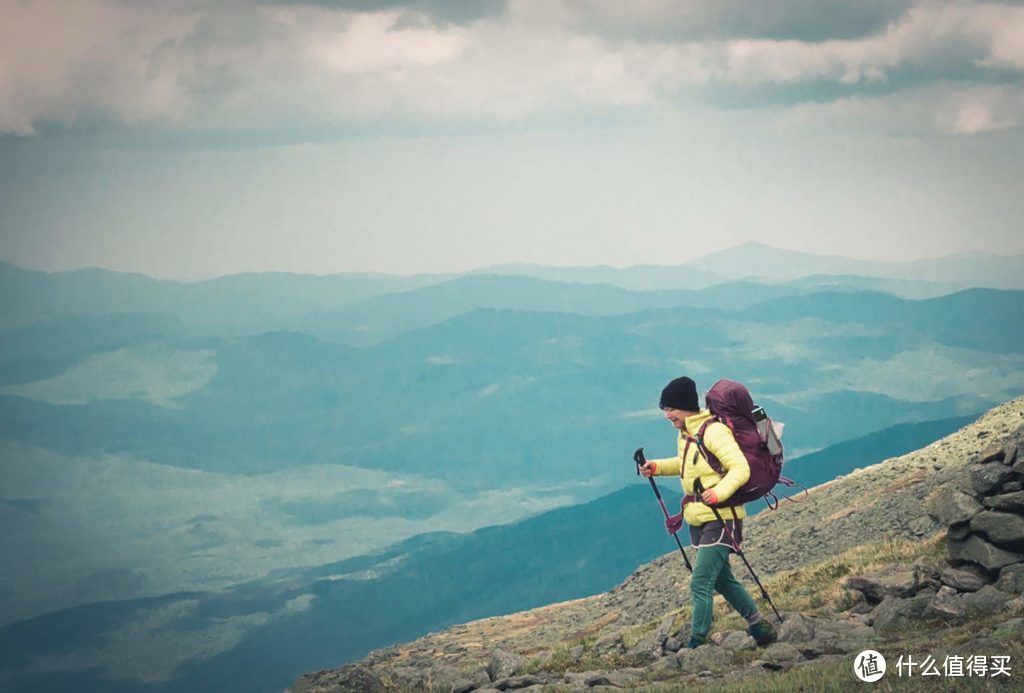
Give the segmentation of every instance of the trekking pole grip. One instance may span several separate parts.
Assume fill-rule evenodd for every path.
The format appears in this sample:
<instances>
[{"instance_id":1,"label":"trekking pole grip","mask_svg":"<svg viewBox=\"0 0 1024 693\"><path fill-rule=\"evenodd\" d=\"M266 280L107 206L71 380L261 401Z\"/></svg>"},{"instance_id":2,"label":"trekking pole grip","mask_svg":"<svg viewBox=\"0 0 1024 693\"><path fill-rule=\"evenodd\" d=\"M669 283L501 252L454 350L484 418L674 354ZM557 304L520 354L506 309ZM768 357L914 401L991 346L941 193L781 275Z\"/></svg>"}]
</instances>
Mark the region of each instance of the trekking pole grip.
<instances>
[{"instance_id":1,"label":"trekking pole grip","mask_svg":"<svg viewBox=\"0 0 1024 693\"><path fill-rule=\"evenodd\" d=\"M634 453L633 458L636 465L636 471L637 475L641 475L641 467L646 464L646 460L643 447L638 447Z\"/></svg>"}]
</instances>

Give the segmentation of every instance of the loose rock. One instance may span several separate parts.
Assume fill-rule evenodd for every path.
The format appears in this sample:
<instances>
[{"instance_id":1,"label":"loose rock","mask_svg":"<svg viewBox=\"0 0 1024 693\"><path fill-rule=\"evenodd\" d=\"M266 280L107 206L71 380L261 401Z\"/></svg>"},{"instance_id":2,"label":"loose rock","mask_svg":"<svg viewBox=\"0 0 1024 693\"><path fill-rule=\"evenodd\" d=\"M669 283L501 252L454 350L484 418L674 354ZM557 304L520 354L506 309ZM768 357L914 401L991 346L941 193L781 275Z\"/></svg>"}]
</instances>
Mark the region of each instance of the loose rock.
<instances>
[{"instance_id":1,"label":"loose rock","mask_svg":"<svg viewBox=\"0 0 1024 693\"><path fill-rule=\"evenodd\" d=\"M918 571L911 566L899 565L885 567L879 571L853 576L847 579L846 584L848 588L860 590L870 601L880 602L885 596L906 597L914 595L919 587Z\"/></svg>"},{"instance_id":2,"label":"loose rock","mask_svg":"<svg viewBox=\"0 0 1024 693\"><path fill-rule=\"evenodd\" d=\"M994 640L999 642L1003 642L1011 640L1019 640L1024 634L1024 618L1017 617L1008 620L996 625L994 631L989 637Z\"/></svg>"},{"instance_id":3,"label":"loose rock","mask_svg":"<svg viewBox=\"0 0 1024 693\"><path fill-rule=\"evenodd\" d=\"M710 671L714 673L721 673L732 666L730 658L717 647L709 645L703 645L695 649L682 651L678 656L680 669L685 672L692 673L698 673L704 671Z\"/></svg>"},{"instance_id":4,"label":"loose rock","mask_svg":"<svg viewBox=\"0 0 1024 693\"><path fill-rule=\"evenodd\" d=\"M950 542L966 540L971 534L969 524L967 523L962 523L957 525L951 526L947 529L947 541Z\"/></svg>"},{"instance_id":5,"label":"loose rock","mask_svg":"<svg viewBox=\"0 0 1024 693\"><path fill-rule=\"evenodd\" d=\"M1001 461L1005 453L1002 444L998 442L993 442L986 447L980 454L975 463L978 464L983 464L995 461Z\"/></svg>"},{"instance_id":6,"label":"loose rock","mask_svg":"<svg viewBox=\"0 0 1024 693\"><path fill-rule=\"evenodd\" d=\"M963 595L959 594L952 587L944 586L930 601L924 615L927 619L948 622L960 622L966 617L967 610L963 602Z\"/></svg>"},{"instance_id":7,"label":"loose rock","mask_svg":"<svg viewBox=\"0 0 1024 693\"><path fill-rule=\"evenodd\" d=\"M764 650L760 657L760 659L770 664L779 665L794 662L802 657L801 653L793 644L784 642L776 642Z\"/></svg>"},{"instance_id":8,"label":"loose rock","mask_svg":"<svg viewBox=\"0 0 1024 693\"><path fill-rule=\"evenodd\" d=\"M987 508L993 510L1013 512L1020 512L1024 511L1024 491L1018 491L1000 495L990 496L983 499L983 505Z\"/></svg>"},{"instance_id":9,"label":"loose rock","mask_svg":"<svg viewBox=\"0 0 1024 693\"><path fill-rule=\"evenodd\" d=\"M778 636L780 642L800 643L807 642L813 639L815 630L813 620L800 614L787 614L784 622L778 628Z\"/></svg>"},{"instance_id":10,"label":"loose rock","mask_svg":"<svg viewBox=\"0 0 1024 693\"><path fill-rule=\"evenodd\" d=\"M997 489L1014 475L1014 471L1010 468L1000 464L984 464L978 466L971 470L970 475L971 484L974 490L981 494L988 494Z\"/></svg>"},{"instance_id":11,"label":"loose rock","mask_svg":"<svg viewBox=\"0 0 1024 693\"><path fill-rule=\"evenodd\" d=\"M1014 564L1005 567L1000 571L998 579L995 584L996 588L1008 594L1017 595L1024 594L1024 564Z\"/></svg>"},{"instance_id":12,"label":"loose rock","mask_svg":"<svg viewBox=\"0 0 1024 693\"><path fill-rule=\"evenodd\" d=\"M1024 561L1024 555L1008 551L994 546L976 535L972 535L962 542L949 542L949 553L956 561L971 562L980 565L990 571L995 571L1007 565Z\"/></svg>"},{"instance_id":13,"label":"loose rock","mask_svg":"<svg viewBox=\"0 0 1024 693\"><path fill-rule=\"evenodd\" d=\"M872 612L874 616L873 626L877 631L890 633L902 630L919 621L930 603L931 598L927 597L897 598L888 595Z\"/></svg>"},{"instance_id":14,"label":"loose rock","mask_svg":"<svg viewBox=\"0 0 1024 693\"><path fill-rule=\"evenodd\" d=\"M523 656L518 654L498 649L493 652L489 663L487 667L487 672L492 682L512 677L525 672L529 661Z\"/></svg>"},{"instance_id":15,"label":"loose rock","mask_svg":"<svg viewBox=\"0 0 1024 693\"><path fill-rule=\"evenodd\" d=\"M940 573L940 579L943 584L949 586L955 590L961 592L973 592L982 588L987 582L986 578L978 573L982 572L975 568L968 567L960 568L948 567Z\"/></svg>"},{"instance_id":16,"label":"loose rock","mask_svg":"<svg viewBox=\"0 0 1024 693\"><path fill-rule=\"evenodd\" d=\"M543 677L535 675L524 675L522 676L510 677L493 682L493 687L500 691L513 690L521 689L536 685L542 685L547 683L547 679Z\"/></svg>"},{"instance_id":17,"label":"loose rock","mask_svg":"<svg viewBox=\"0 0 1024 693\"><path fill-rule=\"evenodd\" d=\"M949 526L969 521L973 515L982 510L981 504L973 497L947 485L930 499L927 509L928 514L936 520L940 525Z\"/></svg>"},{"instance_id":18,"label":"loose rock","mask_svg":"<svg viewBox=\"0 0 1024 693\"><path fill-rule=\"evenodd\" d=\"M730 652L735 652L756 649L756 644L752 637L744 631L732 631L726 635L721 644L722 648Z\"/></svg>"},{"instance_id":19,"label":"loose rock","mask_svg":"<svg viewBox=\"0 0 1024 693\"><path fill-rule=\"evenodd\" d=\"M1005 607L1011 596L1001 591L990 585L987 585L975 593L964 594L962 598L964 606L969 614L974 614L979 615L992 613L996 613Z\"/></svg>"},{"instance_id":20,"label":"loose rock","mask_svg":"<svg viewBox=\"0 0 1024 693\"><path fill-rule=\"evenodd\" d=\"M972 531L982 534L995 544L1012 546L1024 542L1024 518L1012 513L987 510L976 514L970 523Z\"/></svg>"}]
</instances>

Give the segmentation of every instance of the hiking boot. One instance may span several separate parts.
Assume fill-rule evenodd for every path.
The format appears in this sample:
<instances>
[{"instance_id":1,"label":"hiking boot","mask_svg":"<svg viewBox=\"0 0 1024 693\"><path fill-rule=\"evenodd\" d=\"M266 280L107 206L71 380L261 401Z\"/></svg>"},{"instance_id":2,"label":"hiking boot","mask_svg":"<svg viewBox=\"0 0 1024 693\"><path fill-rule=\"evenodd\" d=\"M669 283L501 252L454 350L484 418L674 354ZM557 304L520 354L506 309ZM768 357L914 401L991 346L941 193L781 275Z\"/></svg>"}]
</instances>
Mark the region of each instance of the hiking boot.
<instances>
[{"instance_id":1,"label":"hiking boot","mask_svg":"<svg viewBox=\"0 0 1024 693\"><path fill-rule=\"evenodd\" d=\"M751 636L759 647L765 647L775 642L778 638L777 633L773 626L767 620L763 620L749 627L748 631Z\"/></svg>"},{"instance_id":2,"label":"hiking boot","mask_svg":"<svg viewBox=\"0 0 1024 693\"><path fill-rule=\"evenodd\" d=\"M698 635L692 634L687 644L687 649L694 649L706 643L707 639L707 635Z\"/></svg>"}]
</instances>

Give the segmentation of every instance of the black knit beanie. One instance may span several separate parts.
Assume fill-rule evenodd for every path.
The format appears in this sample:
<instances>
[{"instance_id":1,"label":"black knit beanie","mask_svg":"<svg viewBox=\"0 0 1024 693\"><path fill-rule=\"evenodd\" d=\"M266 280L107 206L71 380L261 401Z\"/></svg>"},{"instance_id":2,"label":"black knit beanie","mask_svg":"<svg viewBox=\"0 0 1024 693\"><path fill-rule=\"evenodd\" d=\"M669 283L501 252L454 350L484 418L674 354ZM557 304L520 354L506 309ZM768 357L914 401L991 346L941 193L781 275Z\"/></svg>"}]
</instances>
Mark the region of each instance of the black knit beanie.
<instances>
[{"instance_id":1,"label":"black knit beanie","mask_svg":"<svg viewBox=\"0 0 1024 693\"><path fill-rule=\"evenodd\" d=\"M687 411L700 411L695 382L691 378L683 376L672 380L662 391L659 407L663 409L669 408Z\"/></svg>"}]
</instances>

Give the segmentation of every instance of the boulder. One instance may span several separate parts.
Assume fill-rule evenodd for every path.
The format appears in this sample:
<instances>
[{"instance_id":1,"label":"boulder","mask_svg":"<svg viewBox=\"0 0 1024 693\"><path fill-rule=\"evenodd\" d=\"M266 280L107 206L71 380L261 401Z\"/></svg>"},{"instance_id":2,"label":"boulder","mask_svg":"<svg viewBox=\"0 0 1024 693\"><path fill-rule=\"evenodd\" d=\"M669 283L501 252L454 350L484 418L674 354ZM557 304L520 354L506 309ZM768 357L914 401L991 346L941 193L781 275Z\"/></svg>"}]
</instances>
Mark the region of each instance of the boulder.
<instances>
[{"instance_id":1,"label":"boulder","mask_svg":"<svg viewBox=\"0 0 1024 693\"><path fill-rule=\"evenodd\" d=\"M995 461L1002 461L1004 453L1003 445L998 442L994 442L985 447L974 462L977 464L983 464Z\"/></svg>"},{"instance_id":2,"label":"boulder","mask_svg":"<svg viewBox=\"0 0 1024 693\"><path fill-rule=\"evenodd\" d=\"M975 592L988 583L987 576L980 570L969 565L962 568L946 568L940 574L940 579L943 584L948 586L959 592Z\"/></svg>"},{"instance_id":3,"label":"boulder","mask_svg":"<svg viewBox=\"0 0 1024 693\"><path fill-rule=\"evenodd\" d=\"M1024 491L1017 491L1009 493L987 497L983 499L983 503L986 508L997 511L1018 512L1024 511Z\"/></svg>"},{"instance_id":4,"label":"boulder","mask_svg":"<svg viewBox=\"0 0 1024 693\"><path fill-rule=\"evenodd\" d=\"M875 629L864 624L857 620L843 620L835 621L823 620L815 623L815 636L809 643L796 645L806 656L813 656L846 653L862 649L865 643L874 639L876 635Z\"/></svg>"},{"instance_id":5,"label":"boulder","mask_svg":"<svg viewBox=\"0 0 1024 693\"><path fill-rule=\"evenodd\" d=\"M982 534L995 544L1006 546L1018 545L1024 542L1024 517L1011 513L987 510L979 513L972 518L970 525L972 531Z\"/></svg>"},{"instance_id":6,"label":"boulder","mask_svg":"<svg viewBox=\"0 0 1024 693\"><path fill-rule=\"evenodd\" d=\"M353 664L343 667L339 673L339 677L334 683L331 690L356 693L360 692L371 693L384 693L387 689L381 676L370 667L362 664Z\"/></svg>"},{"instance_id":7,"label":"boulder","mask_svg":"<svg viewBox=\"0 0 1024 693\"><path fill-rule=\"evenodd\" d=\"M990 638L998 642L1014 641L1018 642L1024 638L1024 618L1016 617L1003 622L996 625Z\"/></svg>"},{"instance_id":8,"label":"boulder","mask_svg":"<svg viewBox=\"0 0 1024 693\"><path fill-rule=\"evenodd\" d=\"M847 610L852 614L863 616L870 613L873 609L875 605L864 599L864 600L855 604Z\"/></svg>"},{"instance_id":9,"label":"boulder","mask_svg":"<svg viewBox=\"0 0 1024 693\"><path fill-rule=\"evenodd\" d=\"M920 620L931 601L929 597L898 598L888 595L873 611L873 626L879 633L895 633L903 630Z\"/></svg>"},{"instance_id":10,"label":"boulder","mask_svg":"<svg viewBox=\"0 0 1024 693\"><path fill-rule=\"evenodd\" d=\"M1017 460L1019 447L1017 443L1013 441L1009 441L1003 448L1003 454L1002 463L1008 466L1013 466Z\"/></svg>"},{"instance_id":11,"label":"boulder","mask_svg":"<svg viewBox=\"0 0 1024 693\"><path fill-rule=\"evenodd\" d=\"M1001 569L999 573L999 577L995 584L996 588L1008 594L1015 595L1019 595L1024 594L1024 564L1018 563L1006 566Z\"/></svg>"},{"instance_id":12,"label":"boulder","mask_svg":"<svg viewBox=\"0 0 1024 693\"><path fill-rule=\"evenodd\" d=\"M1013 469L1001 464L982 464L973 468L970 473L971 487L980 494L986 495L996 490L1005 482L1010 480L1014 475Z\"/></svg>"},{"instance_id":13,"label":"boulder","mask_svg":"<svg viewBox=\"0 0 1024 693\"><path fill-rule=\"evenodd\" d=\"M490 682L490 678L485 668L481 667L468 675L463 674L463 677L452 685L452 693L465 693L489 686Z\"/></svg>"},{"instance_id":14,"label":"boulder","mask_svg":"<svg viewBox=\"0 0 1024 693\"><path fill-rule=\"evenodd\" d=\"M420 680L416 681L414 677L410 677L409 683L404 683L393 676L393 683L408 689L414 690L430 686L447 690L451 690L468 682L465 674L459 669L447 663L436 663L421 672ZM469 681L478 685L489 685L489 678L485 671L481 670L482 676L477 676L474 681Z\"/></svg>"},{"instance_id":15,"label":"boulder","mask_svg":"<svg viewBox=\"0 0 1024 693\"><path fill-rule=\"evenodd\" d=\"M492 682L496 682L505 679L521 674L525 672L529 662L525 657L519 654L498 649L493 651L489 662L487 666L487 672Z\"/></svg>"},{"instance_id":16,"label":"boulder","mask_svg":"<svg viewBox=\"0 0 1024 693\"><path fill-rule=\"evenodd\" d=\"M1024 555L1008 551L994 546L988 542L975 535L971 535L966 540L958 542L954 541L949 542L949 549L950 555L955 561L975 563L990 571L995 571L1007 565L1024 561Z\"/></svg>"},{"instance_id":17,"label":"boulder","mask_svg":"<svg viewBox=\"0 0 1024 693\"><path fill-rule=\"evenodd\" d=\"M679 675L681 662L680 655L670 654L657 660L644 669L647 677L653 680L660 680L674 677Z\"/></svg>"},{"instance_id":18,"label":"boulder","mask_svg":"<svg viewBox=\"0 0 1024 693\"><path fill-rule=\"evenodd\" d=\"M962 595L962 601L969 614L980 615L995 613L1003 609L1012 597L990 585L986 586L976 592Z\"/></svg>"},{"instance_id":19,"label":"boulder","mask_svg":"<svg viewBox=\"0 0 1024 693\"><path fill-rule=\"evenodd\" d=\"M841 603L846 605L846 611L858 605L866 602L866 596L859 590L843 588L841 595Z\"/></svg>"},{"instance_id":20,"label":"boulder","mask_svg":"<svg viewBox=\"0 0 1024 693\"><path fill-rule=\"evenodd\" d=\"M780 642L801 643L808 642L813 639L815 631L815 622L810 618L801 614L788 614L782 624L777 626L778 632L778 638Z\"/></svg>"},{"instance_id":21,"label":"boulder","mask_svg":"<svg viewBox=\"0 0 1024 693\"><path fill-rule=\"evenodd\" d=\"M650 661L664 654L664 645L669 636L675 619L674 615L669 614L663 618L658 627L645 636L627 651L627 655L637 658L644 658Z\"/></svg>"},{"instance_id":22,"label":"boulder","mask_svg":"<svg viewBox=\"0 0 1024 693\"><path fill-rule=\"evenodd\" d=\"M924 614L925 618L949 623L962 621L966 616L966 609L962 600L962 595L958 594L954 588L949 586L943 586L929 602Z\"/></svg>"},{"instance_id":23,"label":"boulder","mask_svg":"<svg viewBox=\"0 0 1024 693\"><path fill-rule=\"evenodd\" d=\"M783 665L788 663L792 663L802 658L802 654L793 644L784 642L776 642L765 649L761 654L759 658L763 661L773 665Z\"/></svg>"},{"instance_id":24,"label":"boulder","mask_svg":"<svg viewBox=\"0 0 1024 693\"><path fill-rule=\"evenodd\" d=\"M623 649L622 633L609 633L599 637L594 644L594 648L597 652L602 653Z\"/></svg>"},{"instance_id":25,"label":"boulder","mask_svg":"<svg viewBox=\"0 0 1024 693\"><path fill-rule=\"evenodd\" d=\"M663 648L664 638L658 636L657 632L651 632L645 636L632 647L627 650L627 656L635 660L649 662L661 656L664 652Z\"/></svg>"},{"instance_id":26,"label":"boulder","mask_svg":"<svg viewBox=\"0 0 1024 693\"><path fill-rule=\"evenodd\" d=\"M866 625L859 619L852 618L834 621L825 620L815 623L815 633L816 637L841 636L856 639L864 639L873 637L875 633L873 628Z\"/></svg>"},{"instance_id":27,"label":"boulder","mask_svg":"<svg viewBox=\"0 0 1024 693\"><path fill-rule=\"evenodd\" d=\"M1024 489L1024 484L1019 480L1012 480L1005 483L1000 487L1000 492L1005 493L1017 492ZM1019 469L1014 469L1019 473L1022 471Z\"/></svg>"},{"instance_id":28,"label":"boulder","mask_svg":"<svg viewBox=\"0 0 1024 693\"><path fill-rule=\"evenodd\" d=\"M961 523L956 525L950 526L947 530L947 541L951 542L956 541L962 541L967 539L970 535L970 530L969 523Z\"/></svg>"},{"instance_id":29,"label":"boulder","mask_svg":"<svg viewBox=\"0 0 1024 693\"><path fill-rule=\"evenodd\" d=\"M901 565L891 565L877 571L849 577L844 584L847 588L860 590L870 601L879 602L886 596L903 597L915 595L919 587L919 572L913 566Z\"/></svg>"},{"instance_id":30,"label":"boulder","mask_svg":"<svg viewBox=\"0 0 1024 693\"><path fill-rule=\"evenodd\" d=\"M756 649L756 644L752 637L745 631L731 631L723 639L721 646L725 651L734 652Z\"/></svg>"},{"instance_id":31,"label":"boulder","mask_svg":"<svg viewBox=\"0 0 1024 693\"><path fill-rule=\"evenodd\" d=\"M679 639L673 636L669 636L666 640L663 647L664 651L669 652L677 652L683 647L684 643Z\"/></svg>"},{"instance_id":32,"label":"boulder","mask_svg":"<svg viewBox=\"0 0 1024 693\"><path fill-rule=\"evenodd\" d=\"M386 673L391 682L400 687L411 689L423 688L425 679L433 680L433 672L431 668L420 669L412 666L392 666L387 669ZM457 671L455 677L447 682L454 686L466 683L465 679Z\"/></svg>"},{"instance_id":33,"label":"boulder","mask_svg":"<svg viewBox=\"0 0 1024 693\"><path fill-rule=\"evenodd\" d=\"M581 672L565 672L563 679L564 683L572 685L578 685L590 687L594 685L607 685L607 683L601 684L599 682L607 682L609 672L601 670L593 671Z\"/></svg>"},{"instance_id":34,"label":"boulder","mask_svg":"<svg viewBox=\"0 0 1024 693\"><path fill-rule=\"evenodd\" d=\"M534 675L524 675L511 677L501 679L493 682L493 687L500 691L524 689L530 686L534 686L546 684L549 680L545 677Z\"/></svg>"},{"instance_id":35,"label":"boulder","mask_svg":"<svg viewBox=\"0 0 1024 693\"><path fill-rule=\"evenodd\" d=\"M732 657L720 648L710 645L703 645L695 649L681 651L678 657L680 670L689 674L696 674L707 671L718 674L732 667Z\"/></svg>"},{"instance_id":36,"label":"boulder","mask_svg":"<svg viewBox=\"0 0 1024 693\"><path fill-rule=\"evenodd\" d=\"M930 566L926 566L915 564L915 567L918 573L919 587L918 594L929 590L934 593L942 586L940 575L940 570L935 569Z\"/></svg>"},{"instance_id":37,"label":"boulder","mask_svg":"<svg viewBox=\"0 0 1024 693\"><path fill-rule=\"evenodd\" d=\"M918 569L922 579L926 578L933 578L938 582L939 574L946 565L946 562L941 562L927 556L922 556L914 561L912 565Z\"/></svg>"},{"instance_id":38,"label":"boulder","mask_svg":"<svg viewBox=\"0 0 1024 693\"><path fill-rule=\"evenodd\" d=\"M631 689L637 687L641 679L641 670L632 668L626 668L609 672L605 679L607 685L618 688ZM596 683L588 683L588 685L593 686L599 685Z\"/></svg>"},{"instance_id":39,"label":"boulder","mask_svg":"<svg viewBox=\"0 0 1024 693\"><path fill-rule=\"evenodd\" d=\"M927 507L927 513L942 526L950 526L960 523L969 521L973 515L982 510L980 503L973 497L950 486L945 486L929 500ZM1007 471L1005 467L1000 469Z\"/></svg>"}]
</instances>

